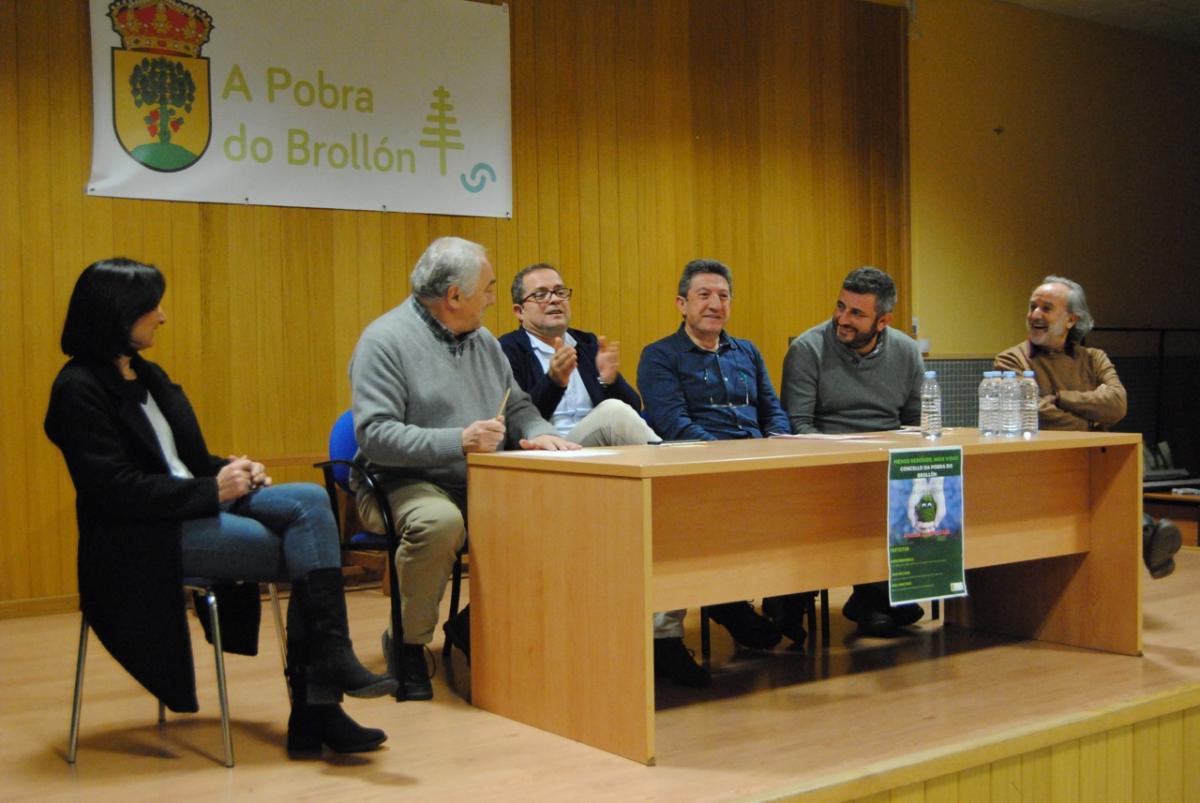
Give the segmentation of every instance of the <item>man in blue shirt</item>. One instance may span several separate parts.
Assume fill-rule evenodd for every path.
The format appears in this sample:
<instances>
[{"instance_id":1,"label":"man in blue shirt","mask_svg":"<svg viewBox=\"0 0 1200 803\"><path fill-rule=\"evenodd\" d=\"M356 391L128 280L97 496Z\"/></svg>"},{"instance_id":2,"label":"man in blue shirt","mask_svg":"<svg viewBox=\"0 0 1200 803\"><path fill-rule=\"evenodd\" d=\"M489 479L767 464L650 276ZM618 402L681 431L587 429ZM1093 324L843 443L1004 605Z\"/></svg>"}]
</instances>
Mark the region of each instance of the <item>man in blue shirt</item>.
<instances>
[{"instance_id":1,"label":"man in blue shirt","mask_svg":"<svg viewBox=\"0 0 1200 803\"><path fill-rule=\"evenodd\" d=\"M648 423L666 440L712 440L756 438L790 431L788 418L782 410L759 350L748 340L732 337L724 329L731 311L732 279L729 268L717 260L697 259L684 266L675 303L684 320L676 332L644 348L638 370L638 385L643 395ZM801 646L806 636L800 624L802 613L800 594L763 601L772 619L761 617L747 601L709 606L710 617L727 628L736 642L750 648L769 649L779 642L782 632ZM681 625L676 645L655 643L657 664L660 650L683 651Z\"/></svg>"}]
</instances>

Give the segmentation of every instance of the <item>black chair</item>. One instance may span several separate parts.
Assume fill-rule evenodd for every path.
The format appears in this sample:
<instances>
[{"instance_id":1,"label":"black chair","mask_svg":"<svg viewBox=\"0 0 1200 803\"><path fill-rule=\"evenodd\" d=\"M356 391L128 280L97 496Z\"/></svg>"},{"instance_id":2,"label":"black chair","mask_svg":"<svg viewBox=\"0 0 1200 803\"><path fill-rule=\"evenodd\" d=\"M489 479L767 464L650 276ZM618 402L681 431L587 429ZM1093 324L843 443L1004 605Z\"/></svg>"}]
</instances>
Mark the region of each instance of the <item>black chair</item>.
<instances>
[{"instance_id":1,"label":"black chair","mask_svg":"<svg viewBox=\"0 0 1200 803\"><path fill-rule=\"evenodd\" d=\"M351 411L347 410L338 417L332 426L329 439L329 459L313 465L322 470L327 491L335 517L341 526L339 495L344 493L353 499L354 492L350 487L351 472L373 496L380 512L384 527L384 533L361 532L349 534L341 532L343 550L385 551L389 587L393 653L390 665L401 667L401 652L403 644L403 631L399 585L394 560L399 544L399 538L382 481L361 463L355 461L357 448ZM462 557L468 549L466 545L457 553L452 575L450 617L454 618L459 610L463 569ZM396 692L396 700L404 700L404 686L402 682ZM443 649L443 656L450 656L452 646L448 638Z\"/></svg>"},{"instance_id":2,"label":"black chair","mask_svg":"<svg viewBox=\"0 0 1200 803\"><path fill-rule=\"evenodd\" d=\"M219 582L206 578L185 578L183 585L183 590L196 592L207 606L214 650L224 754L224 766L234 767L234 755L229 723L229 712L222 640L216 595L212 589ZM84 673L88 642L89 626L86 616L81 616L81 623L67 757L67 763L76 764ZM268 586L270 594L283 667L286 673L286 639L276 586L272 582ZM164 703L158 702L158 721L161 726L166 721ZM290 700L290 688L285 684Z\"/></svg>"}]
</instances>

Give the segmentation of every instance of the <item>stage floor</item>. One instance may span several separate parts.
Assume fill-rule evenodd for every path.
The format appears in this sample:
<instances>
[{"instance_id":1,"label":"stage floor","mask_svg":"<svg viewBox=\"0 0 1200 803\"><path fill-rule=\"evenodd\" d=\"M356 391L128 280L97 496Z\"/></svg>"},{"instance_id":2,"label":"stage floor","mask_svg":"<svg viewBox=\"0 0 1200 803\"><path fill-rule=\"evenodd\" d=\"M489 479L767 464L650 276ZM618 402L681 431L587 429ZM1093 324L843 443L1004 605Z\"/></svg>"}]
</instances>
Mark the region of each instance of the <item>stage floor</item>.
<instances>
[{"instance_id":1,"label":"stage floor","mask_svg":"<svg viewBox=\"0 0 1200 803\"><path fill-rule=\"evenodd\" d=\"M920 766L946 772L1002 757L1018 741L1037 746L1038 734L1084 735L1088 722L1129 710L1165 711L1182 696L1200 701L1200 551L1186 548L1172 577L1156 582L1144 576L1144 657L1135 658L974 634L926 620L906 637L892 640L858 639L839 612L846 590L833 591L831 648L735 654L724 630L713 625L713 688L689 691L659 684L657 724L658 765L646 767L478 710L468 704L469 669L458 651L447 668L438 652L433 702L347 701L346 708L361 723L386 729L390 740L379 752L300 762L288 761L283 749L287 704L272 624L265 614L260 656L228 658L227 669L237 765L231 772L220 765L220 737L211 654L194 630L201 711L155 726L155 701L122 672L93 637L90 643L77 767L64 763L79 615L56 615L0 621L0 800L232 799L413 800L689 800L770 799L813 791L821 799L834 799L856 779L877 779L880 789L922 779ZM366 664L382 669L378 635L386 620L387 602L377 591L361 590L348 595L355 643ZM688 643L698 647L697 615L688 616ZM580 630L603 611L578 611Z\"/></svg>"}]
</instances>

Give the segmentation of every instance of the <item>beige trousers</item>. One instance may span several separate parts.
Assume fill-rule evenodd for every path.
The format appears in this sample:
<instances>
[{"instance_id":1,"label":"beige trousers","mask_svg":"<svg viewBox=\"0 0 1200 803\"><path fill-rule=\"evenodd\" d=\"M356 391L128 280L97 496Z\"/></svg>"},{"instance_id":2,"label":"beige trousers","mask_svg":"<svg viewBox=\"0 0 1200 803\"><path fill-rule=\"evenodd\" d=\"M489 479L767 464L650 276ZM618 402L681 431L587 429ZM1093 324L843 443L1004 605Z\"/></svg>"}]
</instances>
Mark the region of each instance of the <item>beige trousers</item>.
<instances>
[{"instance_id":1,"label":"beige trousers","mask_svg":"<svg viewBox=\"0 0 1200 803\"><path fill-rule=\"evenodd\" d=\"M426 644L431 641L438 619L439 605L452 571L456 553L465 544L466 530L461 511L450 495L440 487L425 481L412 480L402 482L387 493L400 543L394 558L401 599L401 616L404 644ZM375 532L384 532L383 520L373 497L363 489L357 495L357 509L364 527Z\"/></svg>"}]
</instances>

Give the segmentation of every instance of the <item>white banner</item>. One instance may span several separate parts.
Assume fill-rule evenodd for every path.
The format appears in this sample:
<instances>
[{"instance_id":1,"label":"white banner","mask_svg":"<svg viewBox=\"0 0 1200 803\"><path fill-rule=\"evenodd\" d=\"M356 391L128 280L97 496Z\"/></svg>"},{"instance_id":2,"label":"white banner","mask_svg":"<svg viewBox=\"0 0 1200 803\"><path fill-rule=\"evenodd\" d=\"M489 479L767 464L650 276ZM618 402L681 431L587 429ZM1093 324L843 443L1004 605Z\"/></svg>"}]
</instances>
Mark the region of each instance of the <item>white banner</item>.
<instances>
[{"instance_id":1,"label":"white banner","mask_svg":"<svg viewBox=\"0 0 1200 803\"><path fill-rule=\"evenodd\" d=\"M453 0L155 0L90 0L94 99L94 142L89 194L117 197L508 217L512 208L508 7Z\"/></svg>"}]
</instances>

